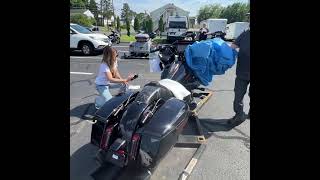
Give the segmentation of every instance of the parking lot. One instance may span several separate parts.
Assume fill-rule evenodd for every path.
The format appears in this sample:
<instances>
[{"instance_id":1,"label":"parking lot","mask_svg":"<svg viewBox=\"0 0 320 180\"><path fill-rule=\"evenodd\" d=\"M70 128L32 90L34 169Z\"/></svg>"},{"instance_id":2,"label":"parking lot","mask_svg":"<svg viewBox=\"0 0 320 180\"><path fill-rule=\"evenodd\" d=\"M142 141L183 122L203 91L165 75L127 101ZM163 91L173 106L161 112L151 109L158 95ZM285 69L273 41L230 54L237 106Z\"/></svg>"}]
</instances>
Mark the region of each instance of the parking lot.
<instances>
[{"instance_id":1,"label":"parking lot","mask_svg":"<svg viewBox=\"0 0 320 180\"><path fill-rule=\"evenodd\" d=\"M242 180L248 180L250 172L250 120L247 120L235 128L226 124L227 119L233 116L232 104L234 96L233 92L235 75L235 65L230 71L229 69L225 75L215 76L213 83L207 87L215 92L212 97L200 111L199 116L201 123L209 135L207 141L207 147L191 175L189 180L210 180L214 179L225 180L233 179ZM70 174L70 180L88 180L92 179L89 175L96 165L93 159L97 148L90 144L91 125L81 119L81 115L88 105L93 102L96 95L94 80L103 55L87 56L83 56L79 53L72 53L70 57ZM185 167L195 149L181 148L176 147L163 159L153 176L152 179L172 180L177 179L179 175ZM145 59L122 59L118 61L120 73L125 76L131 73L139 73L139 78L131 82L132 85L143 85L151 81L160 79L160 74L149 72L149 61ZM128 43L121 43L113 46L118 50L120 57L128 51ZM248 111L249 97L246 95L244 100L246 113Z\"/></svg>"}]
</instances>

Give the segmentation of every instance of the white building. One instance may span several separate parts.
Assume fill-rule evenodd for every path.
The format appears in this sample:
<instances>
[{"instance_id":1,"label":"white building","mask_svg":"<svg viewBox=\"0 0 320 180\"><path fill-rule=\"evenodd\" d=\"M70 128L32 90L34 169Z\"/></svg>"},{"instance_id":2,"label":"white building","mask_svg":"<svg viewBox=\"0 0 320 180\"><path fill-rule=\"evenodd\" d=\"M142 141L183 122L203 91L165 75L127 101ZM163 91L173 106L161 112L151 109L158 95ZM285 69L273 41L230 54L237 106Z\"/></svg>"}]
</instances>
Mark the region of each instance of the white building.
<instances>
[{"instance_id":1,"label":"white building","mask_svg":"<svg viewBox=\"0 0 320 180\"><path fill-rule=\"evenodd\" d=\"M153 31L159 30L158 29L159 21L161 16L163 16L164 25L165 23L166 25L166 20L168 16L174 16L178 15L181 16L185 16L189 17L190 12L184 10L176 6L172 3L170 3L163 6L151 12L150 13L151 19L152 17L153 25Z\"/></svg>"}]
</instances>

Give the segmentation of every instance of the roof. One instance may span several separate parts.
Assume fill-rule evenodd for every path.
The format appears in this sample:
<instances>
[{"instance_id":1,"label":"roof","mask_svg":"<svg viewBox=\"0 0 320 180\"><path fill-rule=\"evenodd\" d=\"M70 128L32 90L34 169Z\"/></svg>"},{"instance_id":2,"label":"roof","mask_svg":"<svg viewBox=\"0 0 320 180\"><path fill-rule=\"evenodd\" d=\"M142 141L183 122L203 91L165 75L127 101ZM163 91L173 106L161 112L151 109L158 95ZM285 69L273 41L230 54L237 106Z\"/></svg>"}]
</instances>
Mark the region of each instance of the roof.
<instances>
[{"instance_id":1,"label":"roof","mask_svg":"<svg viewBox=\"0 0 320 180\"><path fill-rule=\"evenodd\" d=\"M178 9L187 13L191 13L190 12L182 9L176 6L172 3L169 3L165 5L150 12L150 14L151 14L161 9L165 9L164 10L170 7L174 7Z\"/></svg>"},{"instance_id":2,"label":"roof","mask_svg":"<svg viewBox=\"0 0 320 180\"><path fill-rule=\"evenodd\" d=\"M137 38L149 38L149 35L147 34L140 34L142 33L138 34L134 37Z\"/></svg>"}]
</instances>

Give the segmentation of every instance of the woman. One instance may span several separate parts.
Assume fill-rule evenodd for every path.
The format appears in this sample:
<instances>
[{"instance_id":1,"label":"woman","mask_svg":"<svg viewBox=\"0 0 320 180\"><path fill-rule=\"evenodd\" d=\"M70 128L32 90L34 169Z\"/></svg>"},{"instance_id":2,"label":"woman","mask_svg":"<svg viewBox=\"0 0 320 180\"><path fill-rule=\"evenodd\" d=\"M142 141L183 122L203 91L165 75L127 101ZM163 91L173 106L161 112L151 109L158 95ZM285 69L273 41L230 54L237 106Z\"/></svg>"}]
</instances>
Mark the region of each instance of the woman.
<instances>
[{"instance_id":1,"label":"woman","mask_svg":"<svg viewBox=\"0 0 320 180\"><path fill-rule=\"evenodd\" d=\"M126 79L123 79L120 74L117 67L118 67L117 60L118 55L116 50L111 47L108 46L104 49L103 54L102 63L101 63L98 74L95 81L97 91L98 91L100 95L101 96L96 98L95 102L95 106L98 110L104 103L112 98L112 96L109 89L112 88L120 88L120 92L124 92L125 91L129 81L131 81L133 77L133 75L129 75Z\"/></svg>"}]
</instances>

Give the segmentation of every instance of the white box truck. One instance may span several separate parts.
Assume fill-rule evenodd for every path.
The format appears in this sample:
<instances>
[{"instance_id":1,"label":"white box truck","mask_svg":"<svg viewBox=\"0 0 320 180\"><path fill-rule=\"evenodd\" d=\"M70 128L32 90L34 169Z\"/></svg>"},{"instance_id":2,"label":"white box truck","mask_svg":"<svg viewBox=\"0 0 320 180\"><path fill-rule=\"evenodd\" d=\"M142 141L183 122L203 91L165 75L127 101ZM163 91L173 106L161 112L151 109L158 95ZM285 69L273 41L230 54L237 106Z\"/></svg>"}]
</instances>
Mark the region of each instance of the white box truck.
<instances>
[{"instance_id":1,"label":"white box truck","mask_svg":"<svg viewBox=\"0 0 320 180\"><path fill-rule=\"evenodd\" d=\"M243 32L247 29L249 28L249 23L247 22L233 22L235 23L231 23L227 25L226 30L226 34L225 38L229 40L233 40L235 39Z\"/></svg>"},{"instance_id":2,"label":"white box truck","mask_svg":"<svg viewBox=\"0 0 320 180\"><path fill-rule=\"evenodd\" d=\"M183 38L182 35L183 34L187 31L188 27L188 17L186 16L169 16L167 20L166 27L167 36L167 40L172 41Z\"/></svg>"},{"instance_id":3,"label":"white box truck","mask_svg":"<svg viewBox=\"0 0 320 180\"><path fill-rule=\"evenodd\" d=\"M202 28L204 23L205 25L206 23L206 26L209 30L210 33L213 33L218 31L225 32L227 23L227 19L206 19L208 20L204 20L200 22L200 28Z\"/></svg>"}]
</instances>

